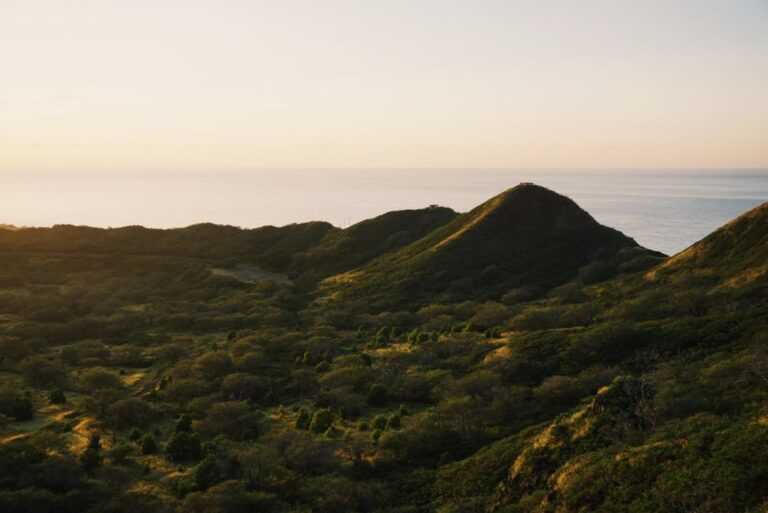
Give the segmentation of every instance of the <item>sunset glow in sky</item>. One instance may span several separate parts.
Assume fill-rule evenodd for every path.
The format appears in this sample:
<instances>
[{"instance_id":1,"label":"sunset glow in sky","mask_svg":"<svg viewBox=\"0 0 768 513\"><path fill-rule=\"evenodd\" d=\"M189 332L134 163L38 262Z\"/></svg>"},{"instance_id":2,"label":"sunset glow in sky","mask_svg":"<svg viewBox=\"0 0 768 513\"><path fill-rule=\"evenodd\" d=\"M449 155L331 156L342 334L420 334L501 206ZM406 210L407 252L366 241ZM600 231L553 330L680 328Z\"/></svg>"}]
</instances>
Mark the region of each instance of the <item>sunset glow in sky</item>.
<instances>
[{"instance_id":1,"label":"sunset glow in sky","mask_svg":"<svg viewBox=\"0 0 768 513\"><path fill-rule=\"evenodd\" d=\"M768 2L761 0L526 1L504 0L291 0L269 1L247 0L0 0L0 173L40 171L188 169L279 167L580 167L768 167Z\"/></svg>"}]
</instances>

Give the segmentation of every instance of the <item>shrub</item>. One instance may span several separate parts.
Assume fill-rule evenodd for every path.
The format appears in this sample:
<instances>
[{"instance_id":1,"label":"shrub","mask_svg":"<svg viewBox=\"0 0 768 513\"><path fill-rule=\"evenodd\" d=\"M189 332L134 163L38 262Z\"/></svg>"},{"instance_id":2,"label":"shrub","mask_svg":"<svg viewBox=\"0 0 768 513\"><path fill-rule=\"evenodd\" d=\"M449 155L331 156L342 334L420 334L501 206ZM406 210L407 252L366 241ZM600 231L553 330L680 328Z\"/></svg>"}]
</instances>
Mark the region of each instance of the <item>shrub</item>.
<instances>
[{"instance_id":1,"label":"shrub","mask_svg":"<svg viewBox=\"0 0 768 513\"><path fill-rule=\"evenodd\" d=\"M154 438L151 434L147 434L140 438L141 447L141 451L143 455L147 455L156 454L157 450L157 446Z\"/></svg>"},{"instance_id":2,"label":"shrub","mask_svg":"<svg viewBox=\"0 0 768 513\"><path fill-rule=\"evenodd\" d=\"M132 452L132 448L129 444L123 443L117 443L110 449L109 453L109 457L111 462L116 465L120 465L124 464L126 460L128 455Z\"/></svg>"},{"instance_id":3,"label":"shrub","mask_svg":"<svg viewBox=\"0 0 768 513\"><path fill-rule=\"evenodd\" d=\"M143 400L138 398L128 398L116 402L107 408L106 417L109 424L117 429L123 429L132 426L137 426L141 427L146 426L152 417L154 412L149 404Z\"/></svg>"},{"instance_id":4,"label":"shrub","mask_svg":"<svg viewBox=\"0 0 768 513\"><path fill-rule=\"evenodd\" d=\"M386 429L387 422L388 420L386 416L382 415L377 415L371 420L371 425L374 430L382 430Z\"/></svg>"},{"instance_id":5,"label":"shrub","mask_svg":"<svg viewBox=\"0 0 768 513\"><path fill-rule=\"evenodd\" d=\"M16 397L13 402L12 409L12 416L18 421L26 421L34 419L34 406L29 395L23 395L25 396Z\"/></svg>"},{"instance_id":6,"label":"shrub","mask_svg":"<svg viewBox=\"0 0 768 513\"><path fill-rule=\"evenodd\" d=\"M371 386L366 399L367 404L374 407L378 406L382 406L386 404L387 398L387 391L385 387L381 384L376 383Z\"/></svg>"},{"instance_id":7,"label":"shrub","mask_svg":"<svg viewBox=\"0 0 768 513\"><path fill-rule=\"evenodd\" d=\"M309 412L306 408L302 407L299 411L296 418L295 423L295 427L298 429L306 430L310 428L311 417Z\"/></svg>"},{"instance_id":8,"label":"shrub","mask_svg":"<svg viewBox=\"0 0 768 513\"><path fill-rule=\"evenodd\" d=\"M196 489L204 491L221 481L221 471L214 457L210 455L204 458L192 471L192 480Z\"/></svg>"},{"instance_id":9,"label":"shrub","mask_svg":"<svg viewBox=\"0 0 768 513\"><path fill-rule=\"evenodd\" d=\"M325 432L329 428L330 428L334 420L334 416L331 410L325 408L316 411L312 417L310 425L310 430L315 433L321 433Z\"/></svg>"},{"instance_id":10,"label":"shrub","mask_svg":"<svg viewBox=\"0 0 768 513\"><path fill-rule=\"evenodd\" d=\"M134 427L130 431L128 435L128 439L133 442L137 442L141 439L142 435L141 431Z\"/></svg>"},{"instance_id":11,"label":"shrub","mask_svg":"<svg viewBox=\"0 0 768 513\"><path fill-rule=\"evenodd\" d=\"M192 432L192 422L191 417L187 414L182 414L176 422L175 427L175 432Z\"/></svg>"},{"instance_id":12,"label":"shrub","mask_svg":"<svg viewBox=\"0 0 768 513\"><path fill-rule=\"evenodd\" d=\"M83 371L79 378L82 388L87 392L91 392L102 389L118 389L122 388L122 383L117 375L103 369L95 368Z\"/></svg>"},{"instance_id":13,"label":"shrub","mask_svg":"<svg viewBox=\"0 0 768 513\"><path fill-rule=\"evenodd\" d=\"M64 393L61 389L56 389L51 392L49 396L49 400L50 404L61 404L66 403L66 397Z\"/></svg>"},{"instance_id":14,"label":"shrub","mask_svg":"<svg viewBox=\"0 0 768 513\"><path fill-rule=\"evenodd\" d=\"M191 432L177 431L171 437L166 445L166 452L171 460L178 463L184 461L199 458L201 451L201 446L197 435Z\"/></svg>"},{"instance_id":15,"label":"shrub","mask_svg":"<svg viewBox=\"0 0 768 513\"><path fill-rule=\"evenodd\" d=\"M20 365L20 370L26 382L31 386L39 388L61 386L65 384L67 380L67 374L64 365L60 362L51 360L38 356L33 356L24 359Z\"/></svg>"}]
</instances>

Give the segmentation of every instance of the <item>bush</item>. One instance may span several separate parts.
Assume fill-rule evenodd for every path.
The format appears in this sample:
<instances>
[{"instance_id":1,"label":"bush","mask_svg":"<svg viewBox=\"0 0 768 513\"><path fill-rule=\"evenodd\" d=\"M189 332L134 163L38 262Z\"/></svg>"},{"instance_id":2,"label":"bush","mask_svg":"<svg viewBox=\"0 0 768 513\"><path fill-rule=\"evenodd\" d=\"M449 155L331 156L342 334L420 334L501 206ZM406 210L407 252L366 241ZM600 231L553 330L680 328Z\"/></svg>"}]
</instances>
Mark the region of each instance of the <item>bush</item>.
<instances>
[{"instance_id":1,"label":"bush","mask_svg":"<svg viewBox=\"0 0 768 513\"><path fill-rule=\"evenodd\" d=\"M130 431L128 435L128 439L133 442L137 442L141 439L142 435L141 431L134 427Z\"/></svg>"},{"instance_id":2,"label":"bush","mask_svg":"<svg viewBox=\"0 0 768 513\"><path fill-rule=\"evenodd\" d=\"M324 432L331 427L334 419L333 413L328 409L321 409L316 411L312 417L310 425L310 430L315 433L319 434Z\"/></svg>"},{"instance_id":3,"label":"bush","mask_svg":"<svg viewBox=\"0 0 768 513\"><path fill-rule=\"evenodd\" d=\"M106 419L111 426L117 429L123 429L132 426L145 427L153 416L154 412L150 405L142 399L136 398L128 398L116 402L107 408Z\"/></svg>"},{"instance_id":4,"label":"bush","mask_svg":"<svg viewBox=\"0 0 768 513\"><path fill-rule=\"evenodd\" d=\"M31 386L41 388L61 386L67 383L67 373L64 365L60 362L51 360L37 356L33 356L23 360L20 365L20 370L26 382Z\"/></svg>"},{"instance_id":5,"label":"bush","mask_svg":"<svg viewBox=\"0 0 768 513\"><path fill-rule=\"evenodd\" d=\"M229 400L259 400L263 398L268 390L267 385L262 378L243 373L236 373L226 376L222 383L221 390L224 397Z\"/></svg>"},{"instance_id":6,"label":"bush","mask_svg":"<svg viewBox=\"0 0 768 513\"><path fill-rule=\"evenodd\" d=\"M210 455L204 458L192 471L192 479L195 489L203 491L216 484L221 481L221 471L214 457Z\"/></svg>"},{"instance_id":7,"label":"bush","mask_svg":"<svg viewBox=\"0 0 768 513\"><path fill-rule=\"evenodd\" d=\"M230 401L225 402L214 403L203 420L199 424L200 430L210 436L223 435L232 440L247 440L257 438L260 434L260 424L262 413L252 410L245 401Z\"/></svg>"},{"instance_id":8,"label":"bush","mask_svg":"<svg viewBox=\"0 0 768 513\"><path fill-rule=\"evenodd\" d=\"M399 429L402 427L400 415L398 413L394 413L390 415L387 421L386 428L394 430Z\"/></svg>"},{"instance_id":9,"label":"bush","mask_svg":"<svg viewBox=\"0 0 768 513\"><path fill-rule=\"evenodd\" d=\"M34 419L34 406L29 395L23 395L25 396L16 397L13 402L12 409L12 416L18 421L26 421Z\"/></svg>"},{"instance_id":10,"label":"bush","mask_svg":"<svg viewBox=\"0 0 768 513\"><path fill-rule=\"evenodd\" d=\"M201 452L201 446L197 435L191 432L177 431L171 436L166 445L166 452L170 459L175 462L180 462L198 458Z\"/></svg>"},{"instance_id":11,"label":"bush","mask_svg":"<svg viewBox=\"0 0 768 513\"><path fill-rule=\"evenodd\" d=\"M296 418L295 423L295 427L298 429L306 430L310 428L311 417L309 412L306 408L302 407L299 411Z\"/></svg>"},{"instance_id":12,"label":"bush","mask_svg":"<svg viewBox=\"0 0 768 513\"><path fill-rule=\"evenodd\" d=\"M141 449L142 455L149 455L156 454L157 450L157 446L154 438L151 434L147 434L140 438Z\"/></svg>"},{"instance_id":13,"label":"bush","mask_svg":"<svg viewBox=\"0 0 768 513\"><path fill-rule=\"evenodd\" d=\"M192 421L190 416L186 414L182 414L177 420L175 426L175 432L192 432Z\"/></svg>"},{"instance_id":14,"label":"bush","mask_svg":"<svg viewBox=\"0 0 768 513\"><path fill-rule=\"evenodd\" d=\"M123 386L121 381L117 375L103 369L95 368L83 371L79 378L82 388L87 392L91 392L103 389L119 389Z\"/></svg>"},{"instance_id":15,"label":"bush","mask_svg":"<svg viewBox=\"0 0 768 513\"><path fill-rule=\"evenodd\" d=\"M109 452L109 457L111 462L116 465L121 465L125 463L128 455L132 452L132 448L129 444L123 443L118 443L113 446Z\"/></svg>"},{"instance_id":16,"label":"bush","mask_svg":"<svg viewBox=\"0 0 768 513\"><path fill-rule=\"evenodd\" d=\"M56 389L51 392L49 396L49 400L50 404L61 404L66 403L66 397L64 393L61 389Z\"/></svg>"},{"instance_id":17,"label":"bush","mask_svg":"<svg viewBox=\"0 0 768 513\"><path fill-rule=\"evenodd\" d=\"M373 384L370 389L366 398L366 401L368 405L376 407L385 405L387 400L387 396L388 394L386 388L381 384Z\"/></svg>"},{"instance_id":18,"label":"bush","mask_svg":"<svg viewBox=\"0 0 768 513\"><path fill-rule=\"evenodd\" d=\"M386 429L387 423L388 420L386 416L382 415L377 415L371 420L371 425L374 430L382 430Z\"/></svg>"}]
</instances>

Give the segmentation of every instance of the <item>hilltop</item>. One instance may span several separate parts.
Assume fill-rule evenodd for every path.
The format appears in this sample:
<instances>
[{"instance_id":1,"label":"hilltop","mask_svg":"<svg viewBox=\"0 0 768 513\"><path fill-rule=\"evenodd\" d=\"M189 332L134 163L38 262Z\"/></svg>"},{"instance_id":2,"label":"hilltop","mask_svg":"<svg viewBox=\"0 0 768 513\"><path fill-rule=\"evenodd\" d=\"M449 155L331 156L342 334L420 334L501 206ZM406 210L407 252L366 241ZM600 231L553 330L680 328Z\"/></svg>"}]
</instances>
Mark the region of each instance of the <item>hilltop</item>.
<instances>
[{"instance_id":1,"label":"hilltop","mask_svg":"<svg viewBox=\"0 0 768 513\"><path fill-rule=\"evenodd\" d=\"M569 198L534 184L521 184L502 193L415 242L354 271L327 279L328 291L344 297L365 297L386 304L398 302L429 301L437 297L456 299L467 298L496 298L516 288L527 288L544 291L560 285L581 275L587 282L614 276L620 270L636 270L651 265L660 254L646 250L618 231L601 225Z\"/></svg>"}]
</instances>

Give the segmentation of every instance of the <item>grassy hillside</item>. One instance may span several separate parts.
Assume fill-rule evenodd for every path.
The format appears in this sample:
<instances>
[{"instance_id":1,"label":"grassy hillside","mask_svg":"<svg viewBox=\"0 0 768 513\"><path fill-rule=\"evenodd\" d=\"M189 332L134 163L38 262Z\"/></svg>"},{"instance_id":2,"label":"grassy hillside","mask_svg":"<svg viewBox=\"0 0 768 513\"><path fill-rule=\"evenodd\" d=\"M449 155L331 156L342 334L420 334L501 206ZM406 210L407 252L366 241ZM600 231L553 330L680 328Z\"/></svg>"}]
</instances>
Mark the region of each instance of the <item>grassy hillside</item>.
<instances>
[{"instance_id":1,"label":"grassy hillside","mask_svg":"<svg viewBox=\"0 0 768 513\"><path fill-rule=\"evenodd\" d=\"M588 281L604 279L622 270L635 270L651 265L658 254L642 249L632 240L615 230L601 225L569 199L544 188L530 184L522 184L495 197L401 250L385 256L360 269L331 278L327 282L330 292L347 297L361 297L389 306L400 303L430 302L437 298L449 300L492 298L497 299L510 290L524 287L544 291L573 279L582 271L582 277Z\"/></svg>"},{"instance_id":2,"label":"grassy hillside","mask_svg":"<svg viewBox=\"0 0 768 513\"><path fill-rule=\"evenodd\" d=\"M279 227L267 226L249 230L228 226L209 224L199 224L177 229L150 229L138 226L104 229L67 225L58 225L51 228L26 228L13 231L0 231L0 251L52 253L128 254L161 255L250 262L266 266L276 270L286 269L294 255L314 246L331 232L338 231L331 224L319 222L310 222Z\"/></svg>"},{"instance_id":3,"label":"grassy hillside","mask_svg":"<svg viewBox=\"0 0 768 513\"><path fill-rule=\"evenodd\" d=\"M424 209L389 212L375 218L365 220L342 230L331 232L318 244L296 258L293 267L297 272L305 272L325 276L354 268L382 255L399 249L417 240L454 219L458 214L449 208L433 206Z\"/></svg>"},{"instance_id":4,"label":"grassy hillside","mask_svg":"<svg viewBox=\"0 0 768 513\"><path fill-rule=\"evenodd\" d=\"M205 225L167 234L130 228L115 232L68 228L26 233L21 239L1 239L0 272L0 512L338 512L445 513L474 512L535 513L766 512L768 503L768 336L768 302L763 275L767 245L766 205L744 215L681 254L645 269L654 256L617 232L601 226L567 199L544 189L524 185L458 218L441 209L389 214L344 231L299 226L258 232L261 243L274 232L275 247L232 248L233 240L258 240L242 230ZM315 302L314 280L284 279L243 263L244 255L281 255L287 267L319 246L338 256L317 260L317 275L394 247L396 252L361 264L357 271L402 277L397 262L425 277L413 303L401 288L371 288L371 293ZM478 300L441 286L428 263L457 267L463 258L463 274L478 283L492 256L516 279L539 280L536 296L514 288L498 301L485 296L494 286L479 286ZM563 258L548 263L553 279L527 253L554 259L558 247ZM403 300L384 309L381 291ZM422 231L430 232L409 245L402 242ZM523 261L537 270L520 270Z\"/></svg>"}]
</instances>

